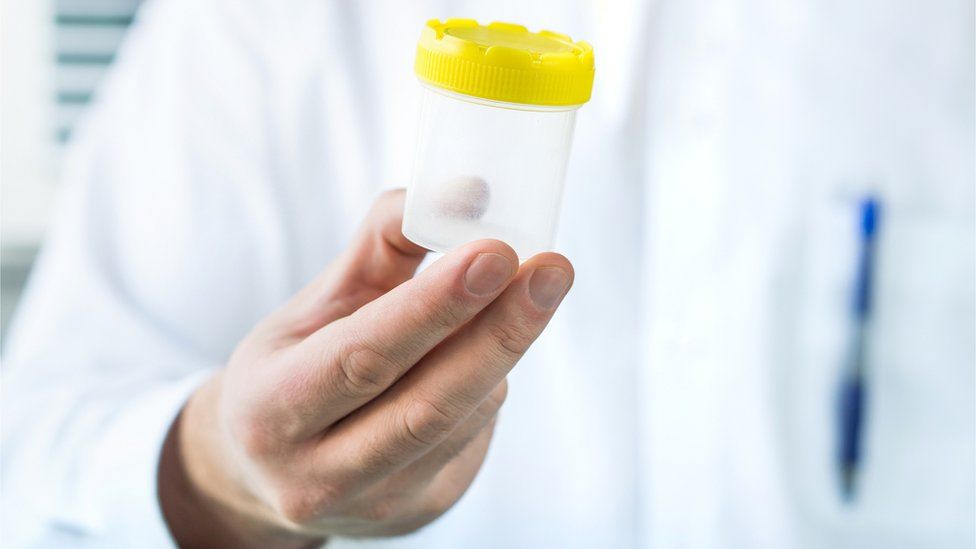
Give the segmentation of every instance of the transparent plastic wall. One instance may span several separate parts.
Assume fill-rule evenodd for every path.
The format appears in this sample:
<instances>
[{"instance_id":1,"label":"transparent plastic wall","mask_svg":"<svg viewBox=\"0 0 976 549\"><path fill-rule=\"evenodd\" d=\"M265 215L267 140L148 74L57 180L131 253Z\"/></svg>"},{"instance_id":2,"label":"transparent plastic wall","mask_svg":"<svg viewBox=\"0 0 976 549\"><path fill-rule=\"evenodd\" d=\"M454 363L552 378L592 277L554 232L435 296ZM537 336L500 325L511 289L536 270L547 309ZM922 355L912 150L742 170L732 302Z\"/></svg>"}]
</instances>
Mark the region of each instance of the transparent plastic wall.
<instances>
[{"instance_id":1,"label":"transparent plastic wall","mask_svg":"<svg viewBox=\"0 0 976 549\"><path fill-rule=\"evenodd\" d=\"M408 190L403 232L410 240L435 251L444 252L469 241L487 238L502 240L512 246L521 258L552 249L559 213L565 169L570 149L577 107L541 107L484 100L425 86L423 97L413 180Z\"/></svg>"}]
</instances>

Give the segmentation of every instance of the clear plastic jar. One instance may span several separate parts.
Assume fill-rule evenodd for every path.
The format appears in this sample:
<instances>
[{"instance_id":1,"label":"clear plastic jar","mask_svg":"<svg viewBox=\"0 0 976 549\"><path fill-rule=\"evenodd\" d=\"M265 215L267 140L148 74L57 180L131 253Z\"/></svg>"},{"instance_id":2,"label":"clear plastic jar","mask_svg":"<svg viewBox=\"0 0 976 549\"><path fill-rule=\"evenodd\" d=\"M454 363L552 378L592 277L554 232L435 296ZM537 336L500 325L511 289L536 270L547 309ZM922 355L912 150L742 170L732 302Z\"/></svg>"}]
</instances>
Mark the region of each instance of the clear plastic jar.
<instances>
[{"instance_id":1,"label":"clear plastic jar","mask_svg":"<svg viewBox=\"0 0 976 549\"><path fill-rule=\"evenodd\" d=\"M523 27L498 22L484 27L471 20L430 21L418 52L418 74L424 87L414 174L408 190L403 227L404 236L428 249L443 252L474 239L495 238L510 244L522 259L553 247L559 213L565 169L571 145L576 111L588 98L592 82L592 50L586 43L574 43L567 37L552 32L530 33ZM447 51L446 55L429 55L430 47L425 50L424 38ZM459 68L469 73L458 78Z\"/></svg>"}]
</instances>

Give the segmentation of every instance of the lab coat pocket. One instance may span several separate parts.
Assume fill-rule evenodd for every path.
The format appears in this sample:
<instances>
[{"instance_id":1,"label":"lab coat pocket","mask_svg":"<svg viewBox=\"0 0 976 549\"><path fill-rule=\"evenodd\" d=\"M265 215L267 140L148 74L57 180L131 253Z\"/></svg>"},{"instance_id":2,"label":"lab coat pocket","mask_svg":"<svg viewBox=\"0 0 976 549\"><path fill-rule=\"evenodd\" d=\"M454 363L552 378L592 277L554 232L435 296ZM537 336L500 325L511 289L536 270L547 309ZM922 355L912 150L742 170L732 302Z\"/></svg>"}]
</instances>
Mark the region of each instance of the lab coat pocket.
<instances>
[{"instance_id":1,"label":"lab coat pocket","mask_svg":"<svg viewBox=\"0 0 976 549\"><path fill-rule=\"evenodd\" d=\"M875 266L873 305L866 336L866 394L859 474L854 501L845 503L841 496L837 455L837 397L853 330L851 307L857 252L854 209L825 203L810 217L798 285L795 336L782 358L793 357L782 373L783 445L786 470L797 507L799 539L817 540L812 546L849 547L941 547L972 546L976 460L974 448L976 405L973 390L976 340L974 321L974 239L972 219L916 214L908 208L888 207L883 210Z\"/></svg>"}]
</instances>

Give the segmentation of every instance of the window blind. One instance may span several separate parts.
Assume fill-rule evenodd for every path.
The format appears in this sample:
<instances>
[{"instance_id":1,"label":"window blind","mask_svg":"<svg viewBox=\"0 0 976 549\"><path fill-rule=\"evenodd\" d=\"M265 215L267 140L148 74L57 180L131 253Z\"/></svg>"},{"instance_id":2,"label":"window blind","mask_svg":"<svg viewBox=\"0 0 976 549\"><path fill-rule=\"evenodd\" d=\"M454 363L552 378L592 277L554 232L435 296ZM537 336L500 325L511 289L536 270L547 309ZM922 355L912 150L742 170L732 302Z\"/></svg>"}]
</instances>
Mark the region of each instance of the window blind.
<instances>
[{"instance_id":1,"label":"window blind","mask_svg":"<svg viewBox=\"0 0 976 549\"><path fill-rule=\"evenodd\" d=\"M54 12L56 65L55 76L55 103L56 139L62 143L68 140L79 117L91 100L95 90L114 58L125 33L132 21L141 0L56 0Z\"/></svg>"}]
</instances>

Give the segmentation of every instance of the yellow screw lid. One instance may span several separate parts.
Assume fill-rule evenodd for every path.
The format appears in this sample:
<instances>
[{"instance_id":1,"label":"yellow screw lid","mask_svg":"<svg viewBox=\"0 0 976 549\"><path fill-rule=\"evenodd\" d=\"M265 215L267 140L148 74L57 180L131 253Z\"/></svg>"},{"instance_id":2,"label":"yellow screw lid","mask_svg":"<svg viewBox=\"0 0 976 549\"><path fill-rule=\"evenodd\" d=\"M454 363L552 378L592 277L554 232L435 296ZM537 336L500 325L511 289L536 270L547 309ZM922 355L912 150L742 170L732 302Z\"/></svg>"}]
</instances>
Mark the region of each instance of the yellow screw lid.
<instances>
[{"instance_id":1,"label":"yellow screw lid","mask_svg":"<svg viewBox=\"0 0 976 549\"><path fill-rule=\"evenodd\" d=\"M471 19L449 19L444 22L435 19L427 22L418 45L414 71L422 81L454 92L491 100L545 106L566 106L583 104L590 99L594 75L594 58L592 46L584 41L573 42L569 36L550 31L530 32L523 26L508 23L494 22L484 26Z\"/></svg>"}]
</instances>

